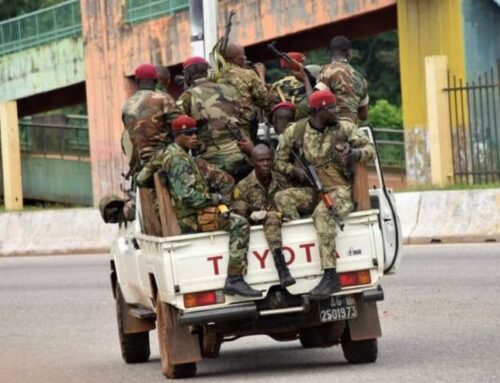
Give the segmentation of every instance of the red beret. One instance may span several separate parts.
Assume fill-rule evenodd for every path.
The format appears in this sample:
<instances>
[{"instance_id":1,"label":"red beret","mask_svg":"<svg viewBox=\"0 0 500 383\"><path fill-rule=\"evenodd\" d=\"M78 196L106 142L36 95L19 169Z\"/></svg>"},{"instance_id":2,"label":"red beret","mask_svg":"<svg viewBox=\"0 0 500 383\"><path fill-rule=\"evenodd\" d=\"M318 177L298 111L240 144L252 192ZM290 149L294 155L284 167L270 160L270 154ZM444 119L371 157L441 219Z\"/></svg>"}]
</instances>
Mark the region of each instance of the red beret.
<instances>
[{"instance_id":1,"label":"red beret","mask_svg":"<svg viewBox=\"0 0 500 383\"><path fill-rule=\"evenodd\" d=\"M302 64L305 60L305 56L301 53L297 52L288 52L287 54L294 60ZM289 68L289 64L282 58L280 60L280 67L283 69ZM296 68L291 68L294 69Z\"/></svg>"},{"instance_id":2,"label":"red beret","mask_svg":"<svg viewBox=\"0 0 500 383\"><path fill-rule=\"evenodd\" d=\"M135 70L135 77L138 79L157 79L157 74L155 66L154 66L150 64L143 64L138 66Z\"/></svg>"},{"instance_id":3,"label":"red beret","mask_svg":"<svg viewBox=\"0 0 500 383\"><path fill-rule=\"evenodd\" d=\"M284 109L294 111L296 108L295 104L291 102L282 102L273 106L271 110L271 113L279 109Z\"/></svg>"},{"instance_id":4,"label":"red beret","mask_svg":"<svg viewBox=\"0 0 500 383\"><path fill-rule=\"evenodd\" d=\"M322 107L330 105L334 105L336 102L336 98L334 94L328 90L323 90L321 91L317 91L313 92L308 101L309 105L309 107L314 109L318 109Z\"/></svg>"},{"instance_id":5,"label":"red beret","mask_svg":"<svg viewBox=\"0 0 500 383\"><path fill-rule=\"evenodd\" d=\"M185 69L190 66L196 64L204 64L209 65L209 63L202 57L198 56L194 56L189 58L183 62L183 69Z\"/></svg>"},{"instance_id":6,"label":"red beret","mask_svg":"<svg viewBox=\"0 0 500 383\"><path fill-rule=\"evenodd\" d=\"M180 131L188 129L191 129L196 127L196 120L193 118L187 115L181 115L179 116L173 120L171 125L174 132L176 131Z\"/></svg>"}]
</instances>

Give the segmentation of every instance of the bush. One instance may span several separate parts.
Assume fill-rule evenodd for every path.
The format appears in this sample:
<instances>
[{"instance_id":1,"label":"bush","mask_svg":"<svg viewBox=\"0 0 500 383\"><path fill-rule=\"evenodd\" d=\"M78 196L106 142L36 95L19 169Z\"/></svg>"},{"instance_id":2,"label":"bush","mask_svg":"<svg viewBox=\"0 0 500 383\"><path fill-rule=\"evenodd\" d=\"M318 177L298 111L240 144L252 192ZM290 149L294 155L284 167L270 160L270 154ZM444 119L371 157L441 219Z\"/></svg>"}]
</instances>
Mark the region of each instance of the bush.
<instances>
[{"instance_id":1,"label":"bush","mask_svg":"<svg viewBox=\"0 0 500 383\"><path fill-rule=\"evenodd\" d=\"M376 102L373 106L369 107L368 119L367 122L374 127L383 128L401 128L403 127L401 107L390 104L387 100L381 99Z\"/></svg>"}]
</instances>

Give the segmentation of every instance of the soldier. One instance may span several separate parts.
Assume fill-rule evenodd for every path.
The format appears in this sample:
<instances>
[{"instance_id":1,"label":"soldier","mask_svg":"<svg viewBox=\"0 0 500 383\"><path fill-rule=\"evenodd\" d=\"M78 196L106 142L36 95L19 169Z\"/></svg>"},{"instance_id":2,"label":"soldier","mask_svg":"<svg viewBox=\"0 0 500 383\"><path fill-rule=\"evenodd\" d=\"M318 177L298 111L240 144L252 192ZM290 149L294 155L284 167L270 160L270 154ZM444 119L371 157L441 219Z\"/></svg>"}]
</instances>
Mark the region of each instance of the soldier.
<instances>
[{"instance_id":1,"label":"soldier","mask_svg":"<svg viewBox=\"0 0 500 383\"><path fill-rule=\"evenodd\" d=\"M156 66L155 68L157 73L157 77L158 81L156 86L155 89L160 92L168 93L168 88L170 84L171 80L171 76L170 71L167 66Z\"/></svg>"},{"instance_id":2,"label":"soldier","mask_svg":"<svg viewBox=\"0 0 500 383\"><path fill-rule=\"evenodd\" d=\"M329 91L315 91L309 99L311 117L290 125L283 134L276 153L275 170L302 181L306 178L305 170L293 166L290 159L292 150L299 150L303 156L316 170L318 175L330 197L334 202L334 207L341 218L346 217L353 209L351 194L352 183L351 170L355 162L366 163L374 158L375 152L374 147L352 122L344 120L337 121L335 109L335 96ZM316 206L313 213L313 220L317 232L319 251L324 272L322 280L311 292L311 299L321 300L340 290L340 285L336 271L336 258L335 241L337 230L332 213L321 200ZM294 219L299 218L298 208L314 204L315 197L311 188L291 188L276 194L275 201L279 211Z\"/></svg>"},{"instance_id":3,"label":"soldier","mask_svg":"<svg viewBox=\"0 0 500 383\"><path fill-rule=\"evenodd\" d=\"M276 134L281 135L285 130L289 124L295 121L294 117L296 108L295 104L292 102L286 101L288 102L281 102L273 106L271 110L271 121L274 128Z\"/></svg>"},{"instance_id":4,"label":"soldier","mask_svg":"<svg viewBox=\"0 0 500 383\"><path fill-rule=\"evenodd\" d=\"M146 164L137 177L138 186L147 187L152 185L154 172L161 169L172 198L176 216L182 233L190 233L202 231L225 230L229 232L229 262L224 292L229 295L236 294L249 297L260 297L262 293L251 288L242 277L246 271L247 257L250 232L250 225L244 217L233 213L223 213L225 209L219 205L227 205L230 200L229 196L235 181L226 173L200 159L203 166L199 167L188 151L198 147L196 120L185 115L176 118L172 123L172 130L174 142L165 149L157 153L153 159ZM210 172L205 171L210 168Z\"/></svg>"},{"instance_id":5,"label":"soldier","mask_svg":"<svg viewBox=\"0 0 500 383\"><path fill-rule=\"evenodd\" d=\"M147 160L149 160L158 149L168 144L168 129L169 123L178 113L175 109L175 102L172 97L165 93L155 91L155 87L157 83L157 73L155 67L150 64L144 64L137 67L135 71L137 90L125 103L122 110L122 119L125 128L122 140L123 147L128 146L123 143L130 142L132 146L131 153L127 153L129 157L130 174L136 174Z\"/></svg>"},{"instance_id":6,"label":"soldier","mask_svg":"<svg viewBox=\"0 0 500 383\"><path fill-rule=\"evenodd\" d=\"M323 90L329 89L337 96L338 104L338 115L340 119L346 119L355 123L359 120L365 120L368 116L368 105L369 97L367 91L367 83L363 75L352 67L349 63L351 56L351 42L344 36L335 36L330 43L331 63L323 67L318 79L318 84L316 84L316 89Z\"/></svg>"},{"instance_id":7,"label":"soldier","mask_svg":"<svg viewBox=\"0 0 500 383\"><path fill-rule=\"evenodd\" d=\"M198 135L202 145L201 157L212 164L229 173L238 180L244 178L252 169L247 157L251 152L253 145L252 141L244 132L245 124L241 124L239 106L237 102L238 94L235 88L229 85L210 81L207 77L208 63L202 57L191 57L183 63L185 79L192 86L179 97L177 104L182 112L196 119L201 124ZM235 138L235 131L239 132L242 137L239 141Z\"/></svg>"},{"instance_id":8,"label":"soldier","mask_svg":"<svg viewBox=\"0 0 500 383\"><path fill-rule=\"evenodd\" d=\"M244 49L240 44L229 43L224 53L224 57L227 61L226 67L218 81L220 83L230 84L238 90L239 94L239 103L241 111L241 118L245 125L245 136L255 139L257 132L257 126L259 118L259 108L267 109L270 103L271 98L265 84L265 66L261 63L254 64L255 71L245 68L247 60Z\"/></svg>"},{"instance_id":9,"label":"soldier","mask_svg":"<svg viewBox=\"0 0 500 383\"><path fill-rule=\"evenodd\" d=\"M265 236L270 250L273 255L274 260L280 281L280 285L284 288L294 284L295 280L291 275L285 261L282 249L281 224L281 214L277 212L274 202L274 196L278 191L286 189L288 185L286 178L282 175L272 170L273 162L273 154L270 148L263 144L257 144L252 151L251 158L254 169L248 176L237 184L233 194L234 200L233 207L244 216L249 216L252 223L259 224L263 224Z\"/></svg>"}]
</instances>

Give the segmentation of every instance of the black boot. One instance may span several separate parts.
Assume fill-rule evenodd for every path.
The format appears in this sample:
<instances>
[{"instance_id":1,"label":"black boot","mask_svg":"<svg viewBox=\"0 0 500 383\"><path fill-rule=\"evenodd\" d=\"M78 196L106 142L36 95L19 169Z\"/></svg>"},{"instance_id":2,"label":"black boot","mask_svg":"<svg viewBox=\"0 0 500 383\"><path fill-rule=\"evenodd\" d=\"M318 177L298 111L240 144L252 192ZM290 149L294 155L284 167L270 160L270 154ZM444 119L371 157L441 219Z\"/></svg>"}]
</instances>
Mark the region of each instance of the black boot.
<instances>
[{"instance_id":1,"label":"black boot","mask_svg":"<svg viewBox=\"0 0 500 383\"><path fill-rule=\"evenodd\" d=\"M290 273L285 261L284 256L281 249L277 249L273 251L273 256L276 268L279 276L280 282L281 287L285 288L286 287L295 284L296 280L292 276Z\"/></svg>"},{"instance_id":2,"label":"black boot","mask_svg":"<svg viewBox=\"0 0 500 383\"><path fill-rule=\"evenodd\" d=\"M323 276L320 282L316 287L311 290L310 295L310 300L321 300L325 299L329 297L333 294L341 290L340 282L337 274L335 268L330 269L325 269Z\"/></svg>"},{"instance_id":3,"label":"black boot","mask_svg":"<svg viewBox=\"0 0 500 383\"><path fill-rule=\"evenodd\" d=\"M228 295L235 295L235 294L246 297L261 297L263 293L250 287L244 279L240 276L230 277L228 275L224 288L224 293Z\"/></svg>"}]
</instances>

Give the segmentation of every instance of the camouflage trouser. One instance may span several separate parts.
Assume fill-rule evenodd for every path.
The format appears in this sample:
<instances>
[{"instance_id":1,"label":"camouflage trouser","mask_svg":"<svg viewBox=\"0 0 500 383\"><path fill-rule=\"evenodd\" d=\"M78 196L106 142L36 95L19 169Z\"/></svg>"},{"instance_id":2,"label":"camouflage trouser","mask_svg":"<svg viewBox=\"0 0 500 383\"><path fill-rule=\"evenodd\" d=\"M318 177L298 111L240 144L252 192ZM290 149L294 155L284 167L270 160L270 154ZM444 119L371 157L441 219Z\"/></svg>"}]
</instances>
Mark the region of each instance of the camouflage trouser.
<instances>
[{"instance_id":1,"label":"camouflage trouser","mask_svg":"<svg viewBox=\"0 0 500 383\"><path fill-rule=\"evenodd\" d=\"M316 206L312 215L313 221L317 232L319 252L323 269L334 268L336 265L336 245L335 240L337 233L337 228L332 214L326 207L321 200ZM290 188L283 191L278 192L275 197L275 202L279 211L293 219L300 218L299 209L303 209L308 206L313 207L315 191L311 188ZM345 218L353 209L353 205L351 197L351 192L349 188L339 188L330 192L329 194L341 219Z\"/></svg>"},{"instance_id":2,"label":"camouflage trouser","mask_svg":"<svg viewBox=\"0 0 500 383\"><path fill-rule=\"evenodd\" d=\"M237 214L230 213L229 219L225 220L224 224L220 229L229 232L229 251L228 276L242 276L246 274L247 268L247 257L250 235L250 225L247 220L247 219ZM180 228L183 233L196 232L194 229L196 226L196 216L192 217L187 217L179 221Z\"/></svg>"},{"instance_id":3,"label":"camouflage trouser","mask_svg":"<svg viewBox=\"0 0 500 383\"><path fill-rule=\"evenodd\" d=\"M282 244L281 225L282 227L281 214L274 211L268 211L263 224L264 233L268 244L269 249L273 252L275 250L282 248Z\"/></svg>"}]
</instances>

